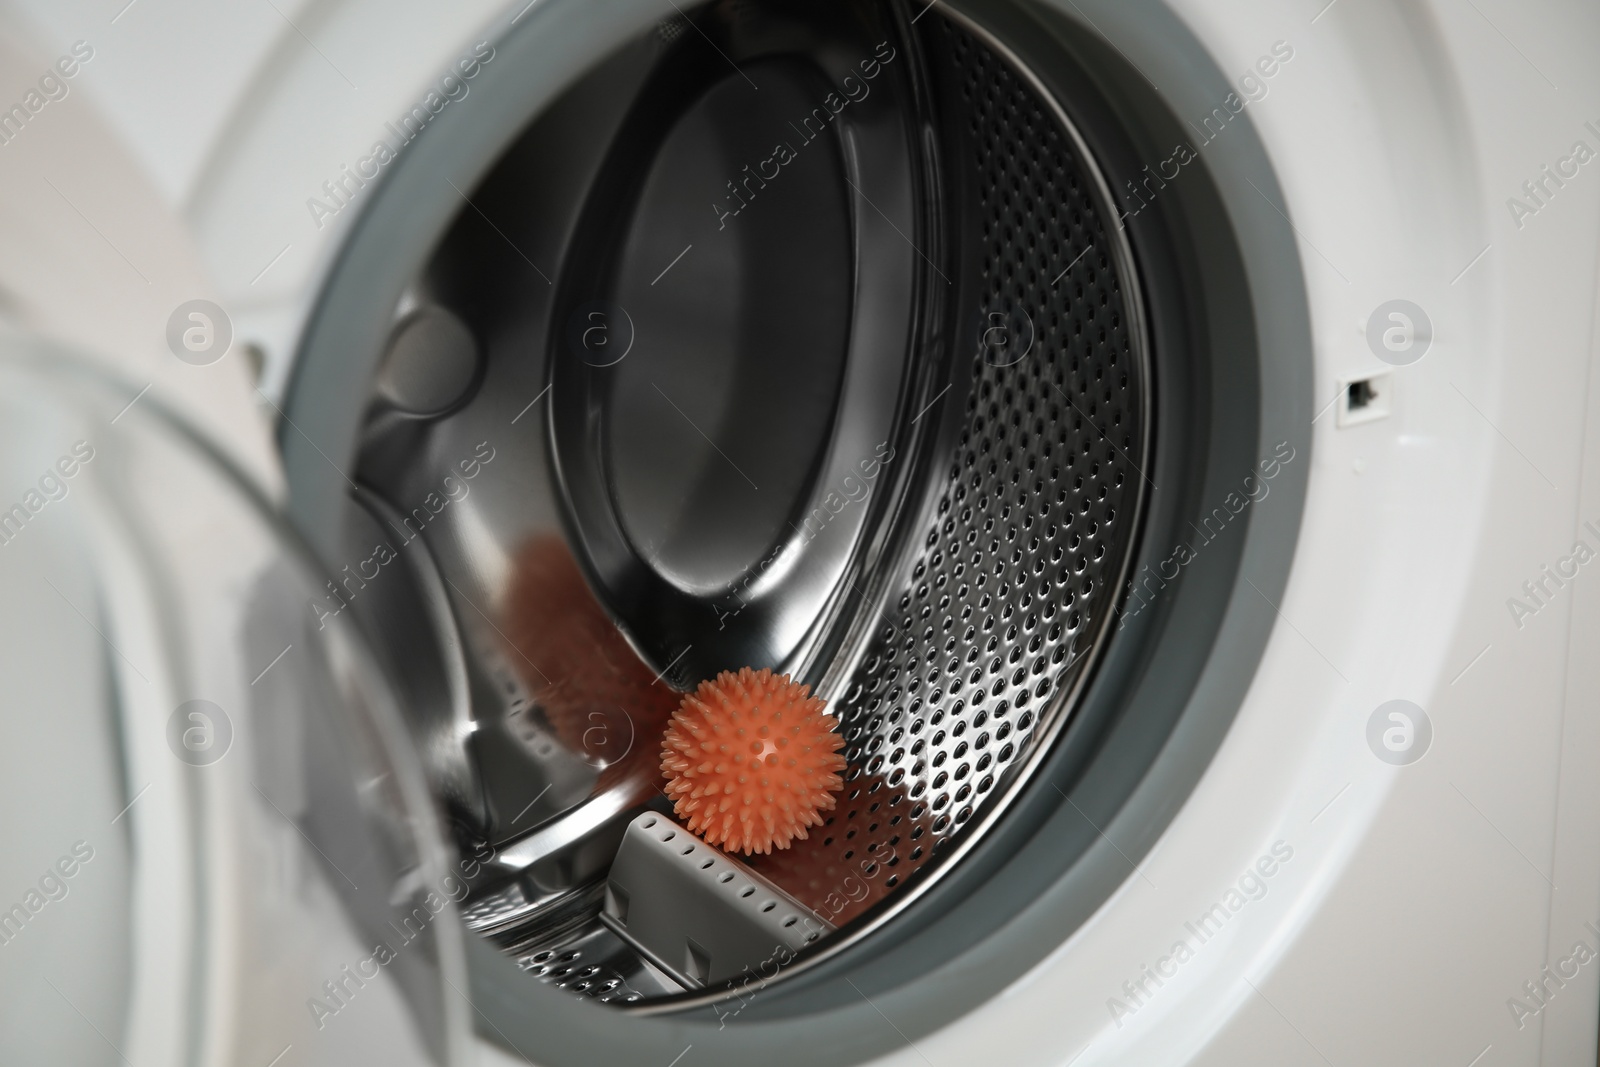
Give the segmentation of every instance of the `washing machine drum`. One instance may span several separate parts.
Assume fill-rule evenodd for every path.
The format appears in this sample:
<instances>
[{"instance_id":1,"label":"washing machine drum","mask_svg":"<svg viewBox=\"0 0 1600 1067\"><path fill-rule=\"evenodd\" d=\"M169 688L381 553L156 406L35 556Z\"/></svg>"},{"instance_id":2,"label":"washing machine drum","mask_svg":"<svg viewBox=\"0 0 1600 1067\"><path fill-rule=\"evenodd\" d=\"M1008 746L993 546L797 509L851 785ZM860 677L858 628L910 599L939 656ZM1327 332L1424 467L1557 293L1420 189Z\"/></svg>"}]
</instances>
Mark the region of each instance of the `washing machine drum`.
<instances>
[{"instance_id":1,"label":"washing machine drum","mask_svg":"<svg viewBox=\"0 0 1600 1067\"><path fill-rule=\"evenodd\" d=\"M463 850L485 858L466 922L546 981L610 1002L673 1006L725 994L781 947L787 978L880 931L948 875L1000 820L1069 723L1110 639L1146 502L1153 422L1144 315L1131 252L1096 161L1056 100L977 29L884 5L720 4L667 20L626 41L542 108L455 203L448 227L399 283L360 420L354 483L323 612L360 615L409 699L410 725ZM686 691L744 667L788 675L824 699L842 737L842 789L809 834L771 852L721 851L689 834L662 788L662 733ZM289 410L323 401L315 360L338 309L332 295L313 328Z\"/></svg>"}]
</instances>

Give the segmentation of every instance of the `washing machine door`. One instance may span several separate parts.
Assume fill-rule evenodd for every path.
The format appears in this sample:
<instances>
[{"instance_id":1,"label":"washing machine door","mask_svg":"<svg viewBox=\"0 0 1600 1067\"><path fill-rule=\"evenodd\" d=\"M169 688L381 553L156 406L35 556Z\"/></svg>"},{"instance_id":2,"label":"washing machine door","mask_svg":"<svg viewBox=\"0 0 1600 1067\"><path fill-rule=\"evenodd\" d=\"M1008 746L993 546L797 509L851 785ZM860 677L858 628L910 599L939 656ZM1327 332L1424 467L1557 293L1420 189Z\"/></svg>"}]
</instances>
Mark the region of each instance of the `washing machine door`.
<instances>
[{"instance_id":1,"label":"washing machine door","mask_svg":"<svg viewBox=\"0 0 1600 1067\"><path fill-rule=\"evenodd\" d=\"M8 730L0 755L0 795L10 818L0 860L0 1062L95 1064L442 1064L462 1061L468 1008L455 909L473 862L448 859L419 771L401 733L392 697L347 623L311 611L324 581L253 484L157 398L43 346L12 338L0 346L0 674Z\"/></svg>"}]
</instances>

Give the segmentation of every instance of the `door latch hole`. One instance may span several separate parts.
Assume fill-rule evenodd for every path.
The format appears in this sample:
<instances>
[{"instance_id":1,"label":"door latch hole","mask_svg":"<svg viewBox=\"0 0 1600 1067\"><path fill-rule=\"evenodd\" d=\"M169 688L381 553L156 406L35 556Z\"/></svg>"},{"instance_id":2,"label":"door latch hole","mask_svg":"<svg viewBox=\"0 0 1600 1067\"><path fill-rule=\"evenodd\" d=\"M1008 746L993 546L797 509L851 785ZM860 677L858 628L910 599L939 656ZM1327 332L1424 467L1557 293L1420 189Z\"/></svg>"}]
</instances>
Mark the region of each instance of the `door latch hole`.
<instances>
[{"instance_id":1,"label":"door latch hole","mask_svg":"<svg viewBox=\"0 0 1600 1067\"><path fill-rule=\"evenodd\" d=\"M1337 399L1338 407L1337 425L1343 428L1388 417L1393 411L1393 375L1389 372L1381 372L1360 378L1347 380L1340 383L1340 392Z\"/></svg>"}]
</instances>

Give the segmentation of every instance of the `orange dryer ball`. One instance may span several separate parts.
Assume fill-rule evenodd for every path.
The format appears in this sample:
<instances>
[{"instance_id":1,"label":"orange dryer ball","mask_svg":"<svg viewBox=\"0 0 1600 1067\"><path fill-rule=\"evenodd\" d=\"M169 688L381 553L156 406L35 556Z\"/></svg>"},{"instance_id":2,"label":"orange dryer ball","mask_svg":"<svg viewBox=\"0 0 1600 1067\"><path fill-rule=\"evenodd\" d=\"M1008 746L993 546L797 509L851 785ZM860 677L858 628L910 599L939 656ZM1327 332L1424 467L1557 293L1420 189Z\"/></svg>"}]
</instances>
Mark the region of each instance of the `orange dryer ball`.
<instances>
[{"instance_id":1,"label":"orange dryer ball","mask_svg":"<svg viewBox=\"0 0 1600 1067\"><path fill-rule=\"evenodd\" d=\"M747 854L788 848L793 840L807 838L806 827L821 824L819 812L833 809L846 762L839 752L843 742L823 700L810 696L809 688L770 671L743 668L736 674L725 671L685 696L665 731L662 750L662 770L678 817L710 844Z\"/></svg>"}]
</instances>

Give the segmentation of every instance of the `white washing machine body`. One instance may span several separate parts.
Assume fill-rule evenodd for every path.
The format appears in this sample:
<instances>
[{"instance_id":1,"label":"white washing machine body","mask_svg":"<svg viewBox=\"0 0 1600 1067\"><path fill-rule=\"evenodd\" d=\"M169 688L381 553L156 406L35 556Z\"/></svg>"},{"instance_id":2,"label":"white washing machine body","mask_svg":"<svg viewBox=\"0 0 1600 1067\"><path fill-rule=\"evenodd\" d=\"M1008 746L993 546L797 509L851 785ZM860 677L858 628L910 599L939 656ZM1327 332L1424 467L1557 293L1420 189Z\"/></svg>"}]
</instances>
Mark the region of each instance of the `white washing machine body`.
<instances>
[{"instance_id":1,"label":"white washing machine body","mask_svg":"<svg viewBox=\"0 0 1600 1067\"><path fill-rule=\"evenodd\" d=\"M872 1060L905 1065L991 1059L1020 1064L1462 1063L1555 1065L1593 1062L1600 1020L1600 668L1600 593L1590 563L1600 551L1600 398L1594 391L1600 186L1599 12L1578 5L1282 4L1197 0L1160 9L1110 4L1045 4L1113 48L1188 122L1194 137L1147 161L1152 180L1124 203L1154 201L1190 167L1206 168L1230 204L1265 205L1292 226L1310 315L1314 395L1304 451L1276 459L1306 465L1306 494L1286 589L1271 596L1246 580L1232 595L1267 601L1276 621L1224 739L1151 848L1123 850L1149 812L1134 804L1098 830L1100 861L1125 869L1116 890L1001 992ZM1 149L8 239L0 273L13 326L93 347L164 392L275 497L284 481L270 442L304 328L382 172L376 146L458 61L528 27L572 45L537 76L559 85L587 63L606 20L642 24L672 14L670 3L380 5L363 0L222 10L144 1L114 13L85 4L17 3L8 15L15 50L5 100L83 40L93 47L70 89ZM259 381L243 358L195 369L169 359L162 333L173 307L199 296L227 308L236 340L261 352ZM1181 51L1161 20L1178 23L1232 79L1231 96L1206 101L1182 95ZM440 109L510 124L516 107L464 83ZM1260 189L1233 126L1254 130L1279 184ZM1252 469L1239 469L1237 508L1274 506ZM951 983L996 962L979 945L947 969ZM1176 572L1205 540L1199 533L1164 557ZM1178 729L1157 761L1183 761L1190 739ZM897 1000L871 1005L896 1030ZM1009 921L1036 930L1035 901ZM1043 895L1082 892L1070 877Z\"/></svg>"}]
</instances>

